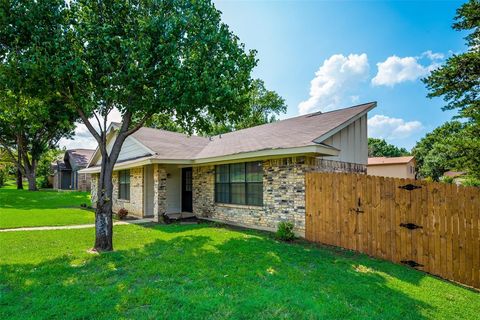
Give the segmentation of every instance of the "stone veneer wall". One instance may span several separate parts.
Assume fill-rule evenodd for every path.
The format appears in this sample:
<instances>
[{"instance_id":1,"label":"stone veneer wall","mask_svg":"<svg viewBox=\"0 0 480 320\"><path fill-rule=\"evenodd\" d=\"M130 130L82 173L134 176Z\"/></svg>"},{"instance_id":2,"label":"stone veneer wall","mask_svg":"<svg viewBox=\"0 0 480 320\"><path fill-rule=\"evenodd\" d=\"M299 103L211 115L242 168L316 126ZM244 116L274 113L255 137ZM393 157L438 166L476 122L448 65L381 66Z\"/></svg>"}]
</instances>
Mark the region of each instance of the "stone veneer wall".
<instances>
[{"instance_id":1,"label":"stone veneer wall","mask_svg":"<svg viewBox=\"0 0 480 320\"><path fill-rule=\"evenodd\" d=\"M118 212L119 209L123 208L127 209L130 215L139 217L143 217L143 167L138 167L130 169L130 200L118 199L118 171L114 171L112 176L113 188L112 201L113 199L113 212ZM97 194L99 174L92 174L91 179L91 197L92 205L94 208L97 200Z\"/></svg>"},{"instance_id":2,"label":"stone veneer wall","mask_svg":"<svg viewBox=\"0 0 480 320\"><path fill-rule=\"evenodd\" d=\"M167 206L166 200L167 200L166 186L167 182L167 174L165 168L160 165L155 164L153 169L154 175L154 220L158 222L163 222L163 215L165 214Z\"/></svg>"},{"instance_id":3,"label":"stone veneer wall","mask_svg":"<svg viewBox=\"0 0 480 320\"><path fill-rule=\"evenodd\" d=\"M287 158L267 160L263 162L263 207L225 204L215 204L214 199L214 187L215 171L214 166L193 167L193 211L196 215L241 225L268 230L275 230L279 222L289 221L294 223L296 233L303 236L305 231L305 173L313 171L336 172L366 172L366 166L357 164L341 163L329 160L318 159L311 157L292 157Z\"/></svg>"},{"instance_id":4,"label":"stone veneer wall","mask_svg":"<svg viewBox=\"0 0 480 320\"><path fill-rule=\"evenodd\" d=\"M78 173L78 188L76 188L80 191L90 191L91 183L91 174L85 173Z\"/></svg>"}]
</instances>

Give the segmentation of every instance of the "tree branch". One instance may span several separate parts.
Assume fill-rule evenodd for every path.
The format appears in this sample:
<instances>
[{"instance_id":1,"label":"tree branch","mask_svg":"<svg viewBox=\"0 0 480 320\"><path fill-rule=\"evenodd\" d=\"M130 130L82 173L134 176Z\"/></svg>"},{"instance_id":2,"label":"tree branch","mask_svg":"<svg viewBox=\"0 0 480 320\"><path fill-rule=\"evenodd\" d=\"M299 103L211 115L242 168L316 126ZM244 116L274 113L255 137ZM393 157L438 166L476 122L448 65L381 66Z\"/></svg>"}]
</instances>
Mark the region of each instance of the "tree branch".
<instances>
[{"instance_id":1,"label":"tree branch","mask_svg":"<svg viewBox=\"0 0 480 320\"><path fill-rule=\"evenodd\" d=\"M77 107L76 108L76 109L81 118L83 123L85 124L87 128L96 140L99 145L99 146L102 150L104 146L102 144L102 138L92 125L81 108Z\"/></svg>"}]
</instances>

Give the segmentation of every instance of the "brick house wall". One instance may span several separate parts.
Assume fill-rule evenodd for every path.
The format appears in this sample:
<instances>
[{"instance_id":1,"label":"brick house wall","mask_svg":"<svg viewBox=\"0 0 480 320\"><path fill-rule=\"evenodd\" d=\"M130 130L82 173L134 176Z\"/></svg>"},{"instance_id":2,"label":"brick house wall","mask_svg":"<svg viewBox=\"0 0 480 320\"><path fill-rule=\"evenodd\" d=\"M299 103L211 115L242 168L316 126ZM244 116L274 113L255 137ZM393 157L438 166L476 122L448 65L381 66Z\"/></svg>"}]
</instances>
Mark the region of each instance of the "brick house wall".
<instances>
[{"instance_id":1,"label":"brick house wall","mask_svg":"<svg viewBox=\"0 0 480 320\"><path fill-rule=\"evenodd\" d=\"M346 163L309 157L288 157L290 158L275 159L263 161L263 206L252 206L225 204L216 204L214 200L215 176L215 169L213 165L193 168L193 212L198 216L240 225L274 231L280 221L289 221L294 223L296 233L303 236L305 232L305 173L313 171L334 172L349 172L366 173L366 165Z\"/></svg>"},{"instance_id":2,"label":"brick house wall","mask_svg":"<svg viewBox=\"0 0 480 320\"><path fill-rule=\"evenodd\" d=\"M200 217L248 227L274 231L280 221L289 221L294 223L296 233L303 236L305 231L305 173L314 171L321 172L347 172L366 173L366 165L340 162L311 157L301 156L267 160L263 161L263 206L255 206L215 203L215 165L209 165L193 167L192 171L193 193L193 213ZM113 211L117 212L120 208L126 208L130 214L139 217L143 217L144 191L143 167L130 168L130 200L118 199L118 170L113 173ZM165 168L161 165L155 164L153 170L154 197L153 201L154 209L154 219L159 222L166 211L167 205L166 201L167 175ZM98 174L93 174L91 180L92 203L95 204L97 195Z\"/></svg>"},{"instance_id":3,"label":"brick house wall","mask_svg":"<svg viewBox=\"0 0 480 320\"><path fill-rule=\"evenodd\" d=\"M130 168L130 200L118 199L119 177L118 171L114 171L112 176L113 188L112 201L113 199L113 212L118 212L122 207L128 210L129 214L138 217L143 217L143 167ZM92 205L94 208L97 200L98 181L99 174L91 174L91 197Z\"/></svg>"},{"instance_id":4,"label":"brick house wall","mask_svg":"<svg viewBox=\"0 0 480 320\"><path fill-rule=\"evenodd\" d=\"M77 190L80 191L86 192L90 191L91 185L91 174L85 173L78 173L78 186Z\"/></svg>"}]
</instances>

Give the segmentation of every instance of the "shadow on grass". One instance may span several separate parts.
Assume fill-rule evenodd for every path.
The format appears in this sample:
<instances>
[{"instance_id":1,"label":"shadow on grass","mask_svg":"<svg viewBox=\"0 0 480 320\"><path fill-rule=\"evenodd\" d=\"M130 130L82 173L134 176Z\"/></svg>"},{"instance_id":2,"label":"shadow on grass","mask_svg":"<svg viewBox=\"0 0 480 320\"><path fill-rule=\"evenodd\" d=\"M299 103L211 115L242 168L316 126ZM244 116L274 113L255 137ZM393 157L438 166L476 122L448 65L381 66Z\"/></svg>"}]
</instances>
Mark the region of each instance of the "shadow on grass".
<instances>
[{"instance_id":1,"label":"shadow on grass","mask_svg":"<svg viewBox=\"0 0 480 320\"><path fill-rule=\"evenodd\" d=\"M115 252L83 257L65 256L36 264L20 264L4 265L0 267L0 319L39 317L37 318L186 318L190 319L219 318L276 318L366 318L409 318L422 319L422 311L434 308L387 284L385 273L379 271L380 262L363 257L353 259L349 255L297 245L279 243L250 232L238 233L210 227L211 231L190 235L186 234L166 240L159 239L139 249L120 250ZM401 268L395 275L399 280L417 284L424 275L388 263L388 268L394 270ZM151 231L203 229L201 228L157 227Z\"/></svg>"}]
</instances>

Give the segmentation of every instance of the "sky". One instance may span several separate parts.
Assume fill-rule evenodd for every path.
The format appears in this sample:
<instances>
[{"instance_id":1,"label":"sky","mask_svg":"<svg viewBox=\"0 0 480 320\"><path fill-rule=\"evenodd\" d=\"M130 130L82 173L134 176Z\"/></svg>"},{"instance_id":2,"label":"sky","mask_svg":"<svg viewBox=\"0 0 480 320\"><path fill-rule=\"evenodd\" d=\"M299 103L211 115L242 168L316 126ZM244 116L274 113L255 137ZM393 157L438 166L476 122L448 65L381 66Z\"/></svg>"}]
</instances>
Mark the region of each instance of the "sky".
<instances>
[{"instance_id":1,"label":"sky","mask_svg":"<svg viewBox=\"0 0 480 320\"><path fill-rule=\"evenodd\" d=\"M376 100L379 105L368 114L368 131L370 137L384 138L390 143L410 149L427 133L451 118L455 113L440 110L445 103L441 98L428 99L425 85L420 80L442 64L450 55L466 51L462 33L451 29L456 9L465 1L250 1L218 0L214 4L222 13L222 19L249 49L257 50L258 65L253 72L253 77L264 80L267 88L275 91L286 100L288 111L280 118L287 118L302 114L319 111L328 111ZM81 147L94 148L96 143L83 125L78 125L75 141L63 139L59 145L69 148ZM116 114L111 119L118 122L120 115Z\"/></svg>"}]
</instances>

